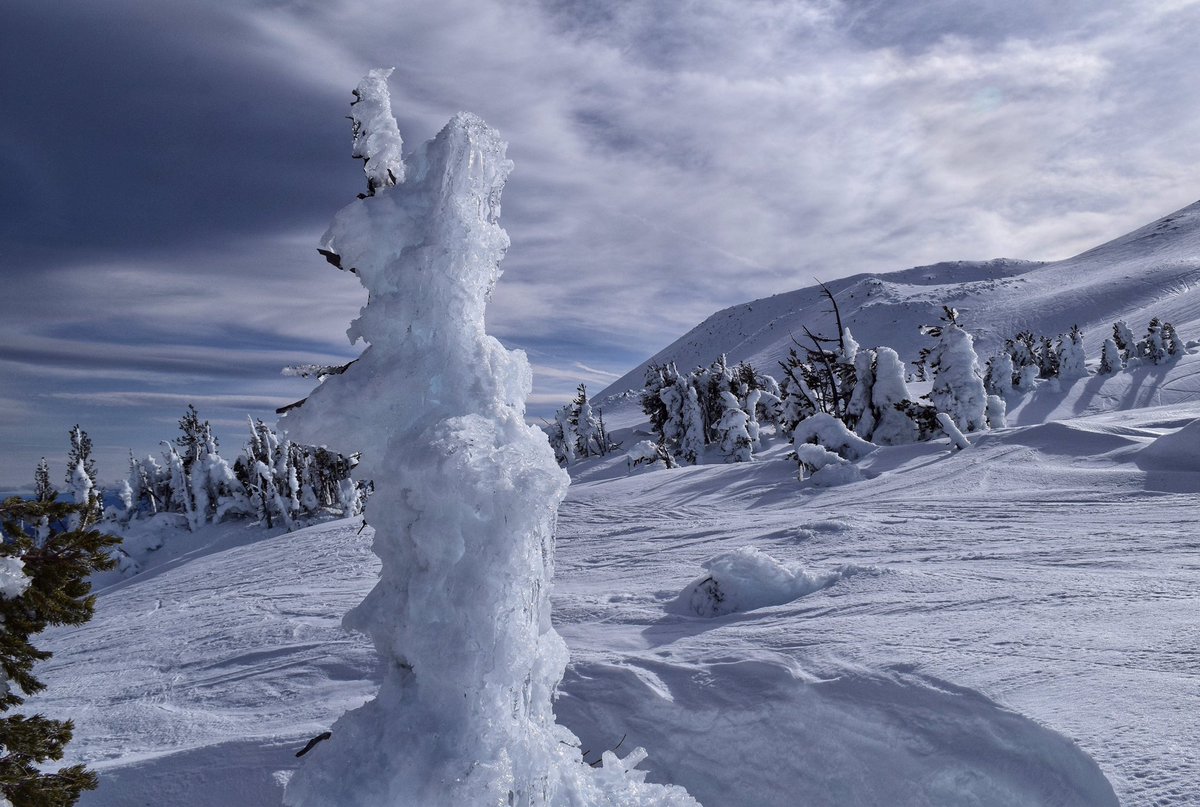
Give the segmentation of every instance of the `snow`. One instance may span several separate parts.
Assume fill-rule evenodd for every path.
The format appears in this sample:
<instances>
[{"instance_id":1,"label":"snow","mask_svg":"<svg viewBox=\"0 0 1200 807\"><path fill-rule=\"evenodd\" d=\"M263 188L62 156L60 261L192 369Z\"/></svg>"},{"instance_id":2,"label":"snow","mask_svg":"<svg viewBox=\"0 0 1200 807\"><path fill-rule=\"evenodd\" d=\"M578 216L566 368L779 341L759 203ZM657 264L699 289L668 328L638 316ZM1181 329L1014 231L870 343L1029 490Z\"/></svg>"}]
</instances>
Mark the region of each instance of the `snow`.
<instances>
[{"instance_id":1,"label":"snow","mask_svg":"<svg viewBox=\"0 0 1200 807\"><path fill-rule=\"evenodd\" d=\"M23 561L18 557L7 555L0 557L0 596L9 599L21 596L28 588L31 582L30 578L25 574Z\"/></svg>"},{"instance_id":2,"label":"snow","mask_svg":"<svg viewBox=\"0 0 1200 807\"><path fill-rule=\"evenodd\" d=\"M674 610L705 617L716 617L789 602L826 587L861 570L849 564L826 574L813 574L796 564L783 563L754 547L742 547L719 555L701 563L708 573L690 583L681 594Z\"/></svg>"},{"instance_id":3,"label":"snow","mask_svg":"<svg viewBox=\"0 0 1200 807\"><path fill-rule=\"evenodd\" d=\"M754 462L630 470L626 452L577 461L562 505L564 479L541 435L522 421L529 365L483 332L484 308L508 240L495 221L507 166L500 141L479 119L463 114L405 161L385 119L384 73L360 84L360 119L376 134L366 166L405 168L338 215L323 244L371 290L371 303L349 331L370 345L345 374L328 378L287 424L343 451L364 450L360 471L378 483L366 515L274 536L243 523L205 524L190 534L180 518L148 520L134 536L143 570L132 577L99 576L95 619L45 633L53 657L37 668L48 689L29 699L28 711L76 721L66 760L95 766L102 783L81 805L169 804L190 807L297 804L500 803L598 804L772 807L776 805L1181 806L1200 803L1200 717L1196 697L1200 459L1200 354L1157 363L1135 361L1111 374L1041 381L1029 376L1007 395L1006 427L961 437L951 411L942 419L952 438L910 444L907 423L891 423L878 447L816 415L800 426L794 447L764 431ZM1200 331L1200 203L1077 257L1047 265L1005 260L951 263L828 283L866 356L875 351L873 406L908 396L900 355L913 359L944 302L963 312L962 375L978 378L967 349L995 350L1019 329L1056 337L1078 321L1093 365L1114 321L1171 320L1186 338ZM805 289L721 311L653 359L704 366L723 353L770 370L801 324L833 334L820 290ZM633 398L608 397L605 423L635 455L648 457L647 426ZM332 727L332 737L298 760L305 742ZM816 471L799 483L788 450ZM695 417L695 400L679 398L680 418ZM988 399L988 421L998 426L1000 401ZM637 367L609 395L642 379ZM473 249L452 248L466 231Z\"/></svg>"},{"instance_id":4,"label":"snow","mask_svg":"<svg viewBox=\"0 0 1200 807\"><path fill-rule=\"evenodd\" d=\"M981 433L969 452L947 453L946 441L879 448L860 461L866 480L844 488L799 488L779 443L753 463L703 465L626 476L621 454L583 463L560 513L553 617L573 656L554 710L594 759L626 737L617 754L646 747L649 780L681 783L704 804L755 807L796 803L878 805L979 803L997 805L1191 804L1200 800L1200 716L1194 708L1195 603L1200 596L1196 537L1198 473L1141 468L1148 447L1189 440L1200 406L1184 403ZM205 807L280 804L283 774L300 764L293 754L341 714L373 697L381 678L370 642L340 629L339 618L373 586L380 568L359 520L345 520L251 542L257 532L235 524L206 527L210 547L102 589L92 623L48 632L54 658L39 667L49 687L29 707L77 721L69 758L97 765L103 785L81 803L101 807L149 802ZM706 561L750 548L786 567L824 575L847 564L884 570L845 578L803 596L710 619L678 612L675 604ZM306 763L328 753L328 741L303 758Z\"/></svg>"}]
</instances>

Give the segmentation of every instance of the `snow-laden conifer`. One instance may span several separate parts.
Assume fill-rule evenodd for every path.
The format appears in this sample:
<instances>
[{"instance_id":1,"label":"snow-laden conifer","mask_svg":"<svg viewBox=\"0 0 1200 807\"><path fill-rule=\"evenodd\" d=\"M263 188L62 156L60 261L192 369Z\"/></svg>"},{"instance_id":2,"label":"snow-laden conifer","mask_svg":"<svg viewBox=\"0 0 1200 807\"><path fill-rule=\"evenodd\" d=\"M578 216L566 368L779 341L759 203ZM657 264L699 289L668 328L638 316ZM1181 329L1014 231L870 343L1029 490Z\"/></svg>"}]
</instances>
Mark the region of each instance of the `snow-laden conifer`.
<instances>
[{"instance_id":1,"label":"snow-laden conifer","mask_svg":"<svg viewBox=\"0 0 1200 807\"><path fill-rule=\"evenodd\" d=\"M929 365L935 375L929 398L936 411L948 414L960 430L969 432L986 428L986 394L977 355L973 346L973 338L957 322L957 311L947 306L943 324L926 328L926 332L937 337L938 342L929 355Z\"/></svg>"},{"instance_id":2,"label":"snow-laden conifer","mask_svg":"<svg viewBox=\"0 0 1200 807\"><path fill-rule=\"evenodd\" d=\"M1065 379L1074 379L1086 377L1088 373L1086 366L1086 357L1083 345L1083 334L1076 324L1067 335L1059 338L1058 350L1059 356L1059 376Z\"/></svg>"},{"instance_id":3,"label":"snow-laden conifer","mask_svg":"<svg viewBox=\"0 0 1200 807\"><path fill-rule=\"evenodd\" d=\"M59 492L51 485L49 469L46 458L42 457L36 467L35 475L34 500L40 502L46 502L54 500Z\"/></svg>"},{"instance_id":4,"label":"snow-laden conifer","mask_svg":"<svg viewBox=\"0 0 1200 807\"><path fill-rule=\"evenodd\" d=\"M286 422L296 438L362 454L358 470L376 485L365 512L381 562L380 582L345 621L372 638L379 659L380 687L375 699L342 717L332 728L332 738L307 759L288 784L284 803L297 807L464 806L468 805L641 807L696 804L682 790L648 784L610 755L601 774L583 764L576 739L555 723L550 700L567 664L566 647L551 625L549 609L555 514L569 484L543 435L524 421L524 403L533 381L525 354L508 350L484 331L485 312L509 239L499 226L500 194L511 166L497 133L473 115L459 113L439 134L405 159L407 181L346 206L335 218L323 243L342 264L354 267L370 298L349 333L369 343L360 358L342 374L328 378ZM383 107L387 89L381 82L368 88L369 99Z\"/></svg>"},{"instance_id":5,"label":"snow-laden conifer","mask_svg":"<svg viewBox=\"0 0 1200 807\"><path fill-rule=\"evenodd\" d=\"M877 425L876 412L872 404L872 397L875 378L875 364L877 357L876 351L868 349L860 349L855 345L856 353L854 364L856 382L848 402L844 421L860 436L869 440ZM846 329L846 336L849 337L849 329Z\"/></svg>"},{"instance_id":6,"label":"snow-laden conifer","mask_svg":"<svg viewBox=\"0 0 1200 807\"><path fill-rule=\"evenodd\" d=\"M1136 357L1136 348L1137 342L1131 330L1127 325L1124 320L1119 320L1113 324L1113 334L1112 338L1117 348L1124 363L1128 363L1128 359Z\"/></svg>"},{"instance_id":7,"label":"snow-laden conifer","mask_svg":"<svg viewBox=\"0 0 1200 807\"><path fill-rule=\"evenodd\" d=\"M876 349L871 390L871 408L874 414L875 424L869 439L878 445L901 445L916 441L920 436L919 428L907 411L906 404L911 404L909 393L905 379L905 366L896 351L888 347L880 347Z\"/></svg>"},{"instance_id":8,"label":"snow-laden conifer","mask_svg":"<svg viewBox=\"0 0 1200 807\"><path fill-rule=\"evenodd\" d=\"M705 447L705 429L703 409L699 401L698 392L694 386L687 384L682 410L683 435L680 444L680 456L688 462L694 465L703 454Z\"/></svg>"},{"instance_id":9,"label":"snow-laden conifer","mask_svg":"<svg viewBox=\"0 0 1200 807\"><path fill-rule=\"evenodd\" d=\"M988 360L984 379L985 389L989 394L1003 397L1013 393L1015 370L1012 355L1005 350Z\"/></svg>"},{"instance_id":10,"label":"snow-laden conifer","mask_svg":"<svg viewBox=\"0 0 1200 807\"><path fill-rule=\"evenodd\" d=\"M716 426L720 447L727 460L733 462L751 461L753 441L748 429L749 418L734 395L728 391L723 391L720 399L724 407L722 415Z\"/></svg>"},{"instance_id":11,"label":"snow-laden conifer","mask_svg":"<svg viewBox=\"0 0 1200 807\"><path fill-rule=\"evenodd\" d=\"M1006 428L1007 424L1006 419L1007 411L1007 407L1005 399L998 395L988 395L985 414L988 429L997 429Z\"/></svg>"},{"instance_id":12,"label":"snow-laden conifer","mask_svg":"<svg viewBox=\"0 0 1200 807\"><path fill-rule=\"evenodd\" d=\"M1107 375L1112 374L1123 368L1124 364L1121 354L1113 338L1106 338L1102 347L1100 360L1097 372L1101 375Z\"/></svg>"}]
</instances>

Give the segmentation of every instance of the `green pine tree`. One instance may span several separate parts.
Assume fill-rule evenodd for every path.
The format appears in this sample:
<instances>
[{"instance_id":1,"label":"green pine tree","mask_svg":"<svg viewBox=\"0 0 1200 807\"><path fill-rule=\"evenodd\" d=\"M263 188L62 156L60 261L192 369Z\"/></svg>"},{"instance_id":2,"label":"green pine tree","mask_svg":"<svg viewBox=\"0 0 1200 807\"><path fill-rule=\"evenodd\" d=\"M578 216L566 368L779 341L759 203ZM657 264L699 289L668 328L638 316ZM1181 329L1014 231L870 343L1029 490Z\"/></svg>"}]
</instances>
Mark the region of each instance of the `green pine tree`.
<instances>
[{"instance_id":1,"label":"green pine tree","mask_svg":"<svg viewBox=\"0 0 1200 807\"><path fill-rule=\"evenodd\" d=\"M0 715L0 795L19 807L68 807L75 804L83 791L96 788L97 776L83 765L74 765L51 772L43 771L44 763L61 759L74 729L71 721L52 720L41 715L4 714L24 702L24 698L45 688L32 672L36 662L49 658L51 654L34 646L30 639L50 625L79 625L91 619L95 600L87 578L93 570L108 570L116 564L106 551L120 540L87 527L71 530L63 528L69 517L87 507L55 501L28 501L15 497L0 503L0 569L4 572L0 586ZM26 530L49 523L49 533L43 541L35 540Z\"/></svg>"}]
</instances>

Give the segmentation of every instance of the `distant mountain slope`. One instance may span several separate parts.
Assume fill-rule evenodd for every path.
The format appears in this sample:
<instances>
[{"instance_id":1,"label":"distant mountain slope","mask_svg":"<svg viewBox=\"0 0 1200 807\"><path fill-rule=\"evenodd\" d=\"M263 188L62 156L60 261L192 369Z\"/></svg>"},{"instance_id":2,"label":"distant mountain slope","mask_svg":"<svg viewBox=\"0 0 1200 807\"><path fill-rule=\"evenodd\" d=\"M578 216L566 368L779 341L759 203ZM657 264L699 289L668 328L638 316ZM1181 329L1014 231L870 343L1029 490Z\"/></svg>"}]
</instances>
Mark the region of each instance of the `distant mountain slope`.
<instances>
[{"instance_id":1,"label":"distant mountain slope","mask_svg":"<svg viewBox=\"0 0 1200 807\"><path fill-rule=\"evenodd\" d=\"M883 274L863 274L827 283L838 302L844 322L863 346L891 345L910 363L929 341L918 332L919 326L937 321L943 303L957 307L982 356L995 352L1004 339L1023 329L1057 336L1075 324L1084 329L1089 357L1097 353L1114 320L1124 318L1139 336L1152 315L1174 322L1184 339L1200 337L1200 207L1199 201L1149 225L1069 259L1045 263L1004 259L949 262ZM647 365L674 360L681 370L708 364L722 352L733 362L745 360L773 374L795 337L803 337L803 326L831 337L836 329L827 302L816 285L721 310L606 388L598 398L641 387Z\"/></svg>"}]
</instances>

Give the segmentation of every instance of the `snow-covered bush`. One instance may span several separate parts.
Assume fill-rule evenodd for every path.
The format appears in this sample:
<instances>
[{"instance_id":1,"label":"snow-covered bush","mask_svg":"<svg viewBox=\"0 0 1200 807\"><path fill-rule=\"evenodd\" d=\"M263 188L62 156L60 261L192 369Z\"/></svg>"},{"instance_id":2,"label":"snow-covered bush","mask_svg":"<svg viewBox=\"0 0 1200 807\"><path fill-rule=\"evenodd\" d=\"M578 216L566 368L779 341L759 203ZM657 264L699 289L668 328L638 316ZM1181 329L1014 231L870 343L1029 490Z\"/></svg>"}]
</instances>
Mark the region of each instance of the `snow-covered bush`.
<instances>
[{"instance_id":1,"label":"snow-covered bush","mask_svg":"<svg viewBox=\"0 0 1200 807\"><path fill-rule=\"evenodd\" d=\"M756 548L747 546L723 553L707 560L701 565L708 573L687 584L677 600L677 610L703 617L716 617L786 603L829 586L864 569L850 565L822 574L810 573L799 564L781 562Z\"/></svg>"},{"instance_id":2,"label":"snow-covered bush","mask_svg":"<svg viewBox=\"0 0 1200 807\"><path fill-rule=\"evenodd\" d=\"M649 440L643 440L634 444L626 453L626 461L630 469L644 464L649 465L660 462L667 468L677 467L675 460L662 444Z\"/></svg>"},{"instance_id":3,"label":"snow-covered bush","mask_svg":"<svg viewBox=\"0 0 1200 807\"><path fill-rule=\"evenodd\" d=\"M372 637L383 677L376 698L338 720L320 754L309 757L287 786L284 803L297 807L531 805L695 805L682 789L646 784L616 763L600 775L584 764L571 732L555 724L550 700L568 661L566 647L551 625L549 607L556 509L569 484L543 434L524 422L524 404L533 382L524 353L507 350L484 330L485 312L509 239L499 226L500 194L511 166L497 133L473 115L460 113L435 137L405 158L405 180L352 203L336 214L322 248L355 271L370 300L348 333L369 343L358 361L314 390L303 407L286 415L289 429L300 438L362 452L359 470L376 484L364 517L375 529L374 549L382 561L379 583L345 622ZM359 87L358 98L381 110L389 110L384 71L374 71Z\"/></svg>"}]
</instances>

